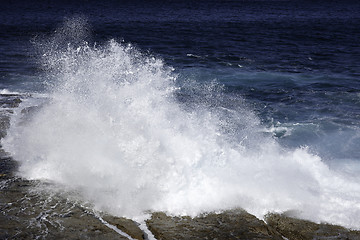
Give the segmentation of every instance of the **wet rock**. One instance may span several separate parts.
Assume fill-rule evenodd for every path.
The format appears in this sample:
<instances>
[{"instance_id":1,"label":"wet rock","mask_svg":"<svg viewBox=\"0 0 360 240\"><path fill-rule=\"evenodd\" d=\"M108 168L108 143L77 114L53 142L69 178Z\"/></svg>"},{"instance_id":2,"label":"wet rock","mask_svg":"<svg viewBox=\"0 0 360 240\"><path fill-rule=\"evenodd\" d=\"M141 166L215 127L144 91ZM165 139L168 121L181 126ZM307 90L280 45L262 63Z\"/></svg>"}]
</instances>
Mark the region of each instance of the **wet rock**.
<instances>
[{"instance_id":1,"label":"wet rock","mask_svg":"<svg viewBox=\"0 0 360 240\"><path fill-rule=\"evenodd\" d=\"M42 183L35 181L31 181L16 177L15 174L18 163L11 158L0 148L0 239L106 239L128 239L107 226L102 222L92 210L82 206L82 204L70 199L65 195L54 193L49 193L41 188L41 186L52 188L51 184ZM108 216L106 219L109 223L115 226L135 239L144 240L142 232L133 221L127 219Z\"/></svg>"},{"instance_id":2,"label":"wet rock","mask_svg":"<svg viewBox=\"0 0 360 240\"><path fill-rule=\"evenodd\" d=\"M102 217L104 220L110 224L115 226L122 231L126 233L130 236L135 239L141 240L145 239L144 233L142 231L139 227L139 224L129 219L107 215L106 215Z\"/></svg>"},{"instance_id":3,"label":"wet rock","mask_svg":"<svg viewBox=\"0 0 360 240\"><path fill-rule=\"evenodd\" d=\"M22 101L19 95L6 95L0 94L0 139L5 137L6 135L7 130L10 126L10 115L13 114L13 109L18 107Z\"/></svg>"},{"instance_id":4,"label":"wet rock","mask_svg":"<svg viewBox=\"0 0 360 240\"><path fill-rule=\"evenodd\" d=\"M110 239L128 239L107 226L91 211L74 201L61 195L51 194L45 192L33 191L38 183L34 181L30 181L19 178L10 178L5 180L0 180L0 239Z\"/></svg>"},{"instance_id":5,"label":"wet rock","mask_svg":"<svg viewBox=\"0 0 360 240\"><path fill-rule=\"evenodd\" d=\"M22 101L19 95L1 95L0 102L0 106L3 108L15 108L19 106Z\"/></svg>"},{"instance_id":6,"label":"wet rock","mask_svg":"<svg viewBox=\"0 0 360 240\"><path fill-rule=\"evenodd\" d=\"M29 115L31 116L35 114L35 113L39 111L40 107L38 106L31 106L29 107L25 107L25 108L21 110L21 114L25 115Z\"/></svg>"},{"instance_id":7,"label":"wet rock","mask_svg":"<svg viewBox=\"0 0 360 240\"><path fill-rule=\"evenodd\" d=\"M0 179L7 179L13 177L16 170L19 164L10 157L6 155L4 151L0 148Z\"/></svg>"},{"instance_id":8,"label":"wet rock","mask_svg":"<svg viewBox=\"0 0 360 240\"><path fill-rule=\"evenodd\" d=\"M320 240L341 239L356 240L360 240L360 231L352 231L343 227L334 225L326 224L319 224L312 222L304 220L294 218L287 216L284 214L275 214L274 213L266 215L265 219L268 225L290 240L314 240L312 239Z\"/></svg>"},{"instance_id":9,"label":"wet rock","mask_svg":"<svg viewBox=\"0 0 360 240\"><path fill-rule=\"evenodd\" d=\"M18 121L18 125L25 125L40 111L41 107L42 106L29 106L31 107L26 107L21 110L21 117L19 123Z\"/></svg>"},{"instance_id":10,"label":"wet rock","mask_svg":"<svg viewBox=\"0 0 360 240\"><path fill-rule=\"evenodd\" d=\"M0 113L0 139L5 137L6 136L7 130L10 126L10 116L6 115L5 115L2 113Z\"/></svg>"},{"instance_id":11,"label":"wet rock","mask_svg":"<svg viewBox=\"0 0 360 240\"><path fill-rule=\"evenodd\" d=\"M274 239L283 240L282 236L270 228L265 223L254 216L240 209L234 209L236 210L227 211L218 214L212 213L194 218L186 217L171 217L161 212L153 213L151 218L146 222L149 229L158 240L183 239L254 239Z\"/></svg>"}]
</instances>

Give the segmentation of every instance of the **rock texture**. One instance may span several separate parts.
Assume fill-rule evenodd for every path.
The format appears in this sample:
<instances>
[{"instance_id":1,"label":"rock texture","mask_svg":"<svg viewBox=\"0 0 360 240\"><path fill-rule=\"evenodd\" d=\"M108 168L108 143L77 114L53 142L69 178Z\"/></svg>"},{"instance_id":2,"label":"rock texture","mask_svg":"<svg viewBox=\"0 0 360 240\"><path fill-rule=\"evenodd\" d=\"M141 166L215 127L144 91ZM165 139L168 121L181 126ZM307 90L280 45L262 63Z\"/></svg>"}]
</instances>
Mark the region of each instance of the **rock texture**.
<instances>
[{"instance_id":1,"label":"rock texture","mask_svg":"<svg viewBox=\"0 0 360 240\"><path fill-rule=\"evenodd\" d=\"M153 213L152 217L147 221L147 225L150 230L158 240L193 239L252 239L256 240L261 239L276 239L283 240L280 234L274 231L263 222L252 215L240 209L237 209L217 214L213 213L193 218L187 217L171 217L161 212Z\"/></svg>"},{"instance_id":2,"label":"rock texture","mask_svg":"<svg viewBox=\"0 0 360 240\"><path fill-rule=\"evenodd\" d=\"M35 187L36 182L24 180L19 178L10 178L1 182L0 197L0 239L106 239L128 239L105 225L100 220L92 211L88 211L86 208L75 202L61 196L44 194L30 190Z\"/></svg>"},{"instance_id":3,"label":"rock texture","mask_svg":"<svg viewBox=\"0 0 360 240\"><path fill-rule=\"evenodd\" d=\"M268 214L265 219L269 226L270 226L285 237L291 240L314 240L312 239L321 240L339 239L347 240L360 240L360 231L352 231L347 229L340 226L333 225L327 224L319 224L312 222L295 218L289 217L283 214Z\"/></svg>"},{"instance_id":4,"label":"rock texture","mask_svg":"<svg viewBox=\"0 0 360 240\"><path fill-rule=\"evenodd\" d=\"M130 236L134 239L141 240L145 239L145 236L141 229L139 228L139 224L129 219L124 218L120 217L117 217L109 215L106 215L102 217L105 221L112 225L113 225Z\"/></svg>"}]
</instances>

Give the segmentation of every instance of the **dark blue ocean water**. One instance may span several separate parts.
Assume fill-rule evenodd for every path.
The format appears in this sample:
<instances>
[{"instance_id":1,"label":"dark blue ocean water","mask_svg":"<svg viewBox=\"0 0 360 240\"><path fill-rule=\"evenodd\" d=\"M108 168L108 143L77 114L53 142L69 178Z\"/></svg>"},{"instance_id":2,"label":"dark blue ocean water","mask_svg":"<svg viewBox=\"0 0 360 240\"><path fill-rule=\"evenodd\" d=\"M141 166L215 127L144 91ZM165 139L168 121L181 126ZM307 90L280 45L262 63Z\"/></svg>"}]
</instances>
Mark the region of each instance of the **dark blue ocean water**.
<instances>
[{"instance_id":1,"label":"dark blue ocean water","mask_svg":"<svg viewBox=\"0 0 360 240\"><path fill-rule=\"evenodd\" d=\"M26 1L8 1L2 4L0 10L0 88L13 91L28 92L43 91L42 78L43 69L39 63L39 55L34 44L52 33L68 19L79 16L87 21L86 35L83 39L93 44L101 45L110 39L134 45L142 52L162 59L166 65L174 67L175 71L180 74L178 81L191 78L199 82L209 82L214 80L225 86L223 91L229 96L237 96L245 99L250 108L257 114L263 124L280 143L288 147L309 146L310 150L320 155L325 159L360 159L360 137L359 133L360 119L360 2L354 1L256 1L84 1L59 3L55 1L41 1L34 3ZM74 41L68 37L62 43Z\"/></svg>"}]
</instances>

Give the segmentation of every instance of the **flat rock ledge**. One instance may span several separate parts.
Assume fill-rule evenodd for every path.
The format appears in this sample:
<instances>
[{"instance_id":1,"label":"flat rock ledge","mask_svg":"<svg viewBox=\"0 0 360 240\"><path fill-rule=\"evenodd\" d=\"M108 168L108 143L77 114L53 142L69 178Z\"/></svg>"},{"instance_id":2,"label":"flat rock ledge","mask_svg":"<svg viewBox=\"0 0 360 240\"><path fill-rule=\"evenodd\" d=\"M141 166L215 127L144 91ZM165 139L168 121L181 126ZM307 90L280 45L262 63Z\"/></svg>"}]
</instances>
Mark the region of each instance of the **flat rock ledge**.
<instances>
[{"instance_id":1,"label":"flat rock ledge","mask_svg":"<svg viewBox=\"0 0 360 240\"><path fill-rule=\"evenodd\" d=\"M272 214L265 215L265 220L267 224L285 237L290 240L306 240L310 239L323 240L337 239L360 240L360 231L353 231L340 226L328 224L319 224L309 221L290 217L283 214Z\"/></svg>"},{"instance_id":2,"label":"flat rock ledge","mask_svg":"<svg viewBox=\"0 0 360 240\"><path fill-rule=\"evenodd\" d=\"M219 214L212 213L193 218L187 217L172 217L168 216L163 213L153 213L151 218L146 222L149 229L158 240L183 239L262 239L276 239L283 240L281 235L256 217L240 209L230 210Z\"/></svg>"},{"instance_id":3,"label":"flat rock ledge","mask_svg":"<svg viewBox=\"0 0 360 240\"><path fill-rule=\"evenodd\" d=\"M353 231L340 226L325 224L319 224L304 220L289 217L283 214L277 214L273 213L266 215L265 222L261 220L241 209L236 209L217 214L213 213L193 218L187 217L171 217L161 212L153 213L151 217L146 223L149 229L158 240L191 239L239 239L256 240L260 239L317 240L331 240L335 239L360 240L360 231Z\"/></svg>"}]
</instances>

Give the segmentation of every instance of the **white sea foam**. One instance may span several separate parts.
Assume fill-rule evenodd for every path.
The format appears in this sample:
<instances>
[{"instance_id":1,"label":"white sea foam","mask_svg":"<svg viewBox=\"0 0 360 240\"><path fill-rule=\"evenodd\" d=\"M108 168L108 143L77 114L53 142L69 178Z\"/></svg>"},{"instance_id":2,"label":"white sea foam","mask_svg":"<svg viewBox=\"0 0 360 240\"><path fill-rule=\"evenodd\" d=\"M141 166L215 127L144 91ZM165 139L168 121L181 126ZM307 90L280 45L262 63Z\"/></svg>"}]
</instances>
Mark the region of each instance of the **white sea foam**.
<instances>
[{"instance_id":1,"label":"white sea foam","mask_svg":"<svg viewBox=\"0 0 360 240\"><path fill-rule=\"evenodd\" d=\"M49 101L44 105L24 123L22 117L14 120L7 136L1 143L21 164L19 174L25 178L50 180L78 191L88 201L92 202L96 208L122 216L135 217L149 211L166 211L171 214L194 215L204 212L241 207L260 217L270 211L296 210L300 216L317 221L326 221L360 229L360 184L356 181L332 171L318 157L311 154L305 148L293 150L284 149L271 137L261 133L263 128L254 114L243 105L241 99L235 96L228 100L215 83L200 85L195 82L179 83L171 68L165 66L161 60L141 54L131 46L111 41L105 46L96 48L84 43L69 45L65 48L43 54L49 71L49 78L53 79ZM180 99L181 94L187 94L190 101Z\"/></svg>"},{"instance_id":2,"label":"white sea foam","mask_svg":"<svg viewBox=\"0 0 360 240\"><path fill-rule=\"evenodd\" d=\"M3 95L7 95L20 94L20 93L15 91L11 91L7 89L2 89L1 91L0 89L0 94Z\"/></svg>"}]
</instances>

